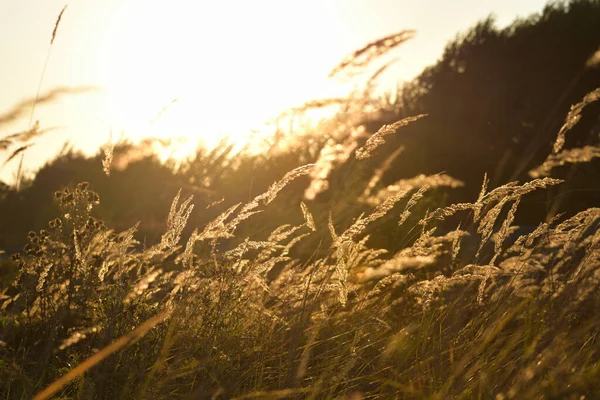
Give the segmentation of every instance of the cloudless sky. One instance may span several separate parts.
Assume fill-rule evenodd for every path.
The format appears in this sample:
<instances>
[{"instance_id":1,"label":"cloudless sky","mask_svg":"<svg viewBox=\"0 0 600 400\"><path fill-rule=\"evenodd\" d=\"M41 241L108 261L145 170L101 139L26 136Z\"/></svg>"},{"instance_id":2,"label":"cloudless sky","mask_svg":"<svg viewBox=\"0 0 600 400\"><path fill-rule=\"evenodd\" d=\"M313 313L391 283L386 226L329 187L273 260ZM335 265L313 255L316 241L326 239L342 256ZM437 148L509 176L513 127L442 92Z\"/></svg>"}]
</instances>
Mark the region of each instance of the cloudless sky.
<instances>
[{"instance_id":1,"label":"cloudless sky","mask_svg":"<svg viewBox=\"0 0 600 400\"><path fill-rule=\"evenodd\" d=\"M59 128L36 140L36 145L25 154L25 166L33 171L55 154L67 140L91 155L108 140L110 129L117 133L124 129L126 137L137 140L146 135L164 138L185 137L188 149L194 148L198 139L212 145L226 132L241 142L249 130L286 108L314 98L327 97L340 88L327 79L328 73L344 56L368 42L405 29L417 30L416 37L395 51L400 60L387 74L400 82L411 79L439 58L447 41L492 13L500 27L542 10L546 0L252 0L193 1L189 0L79 0L69 3L60 24L41 87L41 94L57 86L94 85L98 91L62 98L59 103L37 108L34 118L43 127ZM0 9L0 114L22 99L35 97L56 18L65 4L65 0L2 0ZM29 122L27 118L10 125L0 126L0 137L26 129ZM0 179L11 181L17 163L13 162L0 170ZM148 124L173 98L179 98L155 124Z\"/></svg>"}]
</instances>

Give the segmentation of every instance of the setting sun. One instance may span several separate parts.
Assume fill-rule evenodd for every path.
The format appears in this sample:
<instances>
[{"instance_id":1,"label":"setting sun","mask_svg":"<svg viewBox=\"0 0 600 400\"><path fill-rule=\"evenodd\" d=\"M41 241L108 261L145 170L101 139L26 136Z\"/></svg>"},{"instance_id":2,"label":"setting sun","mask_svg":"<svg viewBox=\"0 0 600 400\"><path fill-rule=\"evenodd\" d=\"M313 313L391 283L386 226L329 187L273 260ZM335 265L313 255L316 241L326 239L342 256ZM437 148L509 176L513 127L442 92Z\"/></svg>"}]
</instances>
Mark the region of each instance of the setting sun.
<instances>
[{"instance_id":1,"label":"setting sun","mask_svg":"<svg viewBox=\"0 0 600 400\"><path fill-rule=\"evenodd\" d=\"M139 132L161 137L182 137L199 139L211 147L227 134L235 142L244 142L246 135L287 108L298 105L316 95L325 96L332 92L333 84L325 79L327 70L323 66L333 66L340 54L340 43L334 33L305 28L305 24L315 25L315 17L331 21L331 28L336 26L335 15L328 15L332 10L323 3L315 2L309 7L284 8L278 1L248 2L215 2L209 6L204 3L175 0L168 5L131 0L120 8L106 41L106 87L110 112L115 123L127 132ZM329 46L299 51L305 43L312 43L320 37L330 42Z\"/></svg>"},{"instance_id":2,"label":"setting sun","mask_svg":"<svg viewBox=\"0 0 600 400\"><path fill-rule=\"evenodd\" d=\"M95 91L75 98L63 97L60 102L37 107L33 116L44 127L59 127L52 134L40 137L37 145L28 150L24 166L33 170L47 160L48 149L56 153L66 141L90 155L108 140L110 131L124 133L123 137L136 142L147 136L185 141L186 146L175 151L180 157L191 154L199 141L210 148L226 136L241 146L257 135L269 135L263 125L286 109L314 99L346 95L354 83L344 84L327 78L328 73L346 55L368 42L404 29L417 29L417 37L400 47L398 63L386 79L389 87L410 79L439 56L448 37L472 22L493 12L501 25L510 22L515 15L538 9L544 0L499 2L496 10L476 0L467 0L460 13L450 3L435 1L436 14L407 1L371 0L282 2L273 0L247 1L194 2L179 0L160 2L136 0L82 0L67 7L45 68L43 59L56 16L65 5L61 0L47 0L30 9L23 3L6 2L0 5L0 18L9 17L0 26L0 33L5 37L22 36L22 42L0 41L0 50L13 62L3 65L5 72L0 78L3 95L0 99L0 108L10 108L13 98L33 98L43 68L40 89L42 93L56 86L95 86ZM15 131L26 129L27 121L23 119L9 128ZM5 180L16 169L13 163L2 170Z\"/></svg>"}]
</instances>

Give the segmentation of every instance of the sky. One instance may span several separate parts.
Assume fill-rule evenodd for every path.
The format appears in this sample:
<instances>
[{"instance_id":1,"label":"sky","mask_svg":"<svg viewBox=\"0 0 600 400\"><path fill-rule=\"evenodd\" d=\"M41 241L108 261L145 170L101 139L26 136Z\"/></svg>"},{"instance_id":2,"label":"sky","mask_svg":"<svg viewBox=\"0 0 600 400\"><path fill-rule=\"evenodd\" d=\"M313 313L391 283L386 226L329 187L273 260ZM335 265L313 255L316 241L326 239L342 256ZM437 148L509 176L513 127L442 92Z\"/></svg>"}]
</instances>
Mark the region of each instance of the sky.
<instances>
[{"instance_id":1,"label":"sky","mask_svg":"<svg viewBox=\"0 0 600 400\"><path fill-rule=\"evenodd\" d=\"M61 97L59 102L37 107L33 116L43 128L56 128L43 136L25 153L24 164L27 171L34 171L55 155L67 141L87 154L94 154L113 134L113 139L123 136L135 142L144 137L179 138L182 150L187 154L201 141L210 147L226 134L241 143L250 136L250 132L288 107L298 106L308 100L342 94L345 89L326 76L347 54L373 40L406 29L414 29L417 36L394 51L399 61L387 73L388 79L400 83L411 79L439 58L447 42L485 17L494 15L499 27L542 10L546 0L231 0L209 1L173 0L80 0L69 2L62 0L0 0L0 114L23 99L35 97L38 90L43 94L56 87L90 87L94 89L81 94ZM30 115L14 123L0 126L0 138L30 127ZM18 162L13 161L1 168L0 179L12 182ZM50 41L58 14L67 3L52 48Z\"/></svg>"}]
</instances>

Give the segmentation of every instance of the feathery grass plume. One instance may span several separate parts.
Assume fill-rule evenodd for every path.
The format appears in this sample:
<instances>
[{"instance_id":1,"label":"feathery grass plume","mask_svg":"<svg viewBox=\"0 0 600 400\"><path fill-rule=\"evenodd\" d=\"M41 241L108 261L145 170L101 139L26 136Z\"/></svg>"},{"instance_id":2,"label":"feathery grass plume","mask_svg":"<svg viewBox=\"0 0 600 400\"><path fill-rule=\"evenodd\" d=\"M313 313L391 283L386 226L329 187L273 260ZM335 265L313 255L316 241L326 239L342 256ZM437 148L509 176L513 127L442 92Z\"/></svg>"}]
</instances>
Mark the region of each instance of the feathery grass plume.
<instances>
[{"instance_id":1,"label":"feathery grass plume","mask_svg":"<svg viewBox=\"0 0 600 400\"><path fill-rule=\"evenodd\" d=\"M61 87L55 88L44 94L37 97L26 99L21 101L15 105L8 111L3 114L0 114L0 126L13 122L25 115L30 111L32 106L36 104L39 105L51 103L55 101L63 95L73 95L86 93L97 90L97 88L93 86L80 86L76 87Z\"/></svg>"},{"instance_id":2,"label":"feathery grass plume","mask_svg":"<svg viewBox=\"0 0 600 400\"><path fill-rule=\"evenodd\" d=\"M409 254L418 255L430 255L432 248L432 246L430 246L433 235L438 228L434 227L428 230L427 231L425 224L422 224L422 230L420 235L415 241L411 247L408 251Z\"/></svg>"},{"instance_id":3,"label":"feathery grass plume","mask_svg":"<svg viewBox=\"0 0 600 400\"><path fill-rule=\"evenodd\" d=\"M193 252L195 243L199 240L199 235L198 230L196 227L189 237L183 252L176 258L176 262L181 262L185 268L191 268L191 262L193 258Z\"/></svg>"},{"instance_id":4,"label":"feathery grass plume","mask_svg":"<svg viewBox=\"0 0 600 400\"><path fill-rule=\"evenodd\" d=\"M587 105L600 99L600 88L598 88L584 96L582 101L572 106L566 118L564 123L559 132L556 140L553 146L553 154L559 153L562 149L564 145L565 141L565 136L566 132L573 128L577 124L581 118L581 113Z\"/></svg>"},{"instance_id":5,"label":"feathery grass plume","mask_svg":"<svg viewBox=\"0 0 600 400\"><path fill-rule=\"evenodd\" d=\"M174 99L169 102L169 103L159 110L159 111L154 118L150 120L149 124L152 125L156 123L162 116L165 112L169 110L178 100L178 98L174 98Z\"/></svg>"},{"instance_id":6,"label":"feathery grass plume","mask_svg":"<svg viewBox=\"0 0 600 400\"><path fill-rule=\"evenodd\" d=\"M266 192L257 196L251 201L242 207L238 214L228 222L225 221L239 208L241 202L231 207L214 220L206 225L203 231L198 235L194 235L190 240L195 243L197 241L209 239L215 241L222 238L230 238L234 236L233 233L239 224L253 215L262 211L255 209L262 203L266 205L273 201L279 192L292 181L301 176L307 175L315 164L308 164L296 168L286 173L282 179L272 184ZM187 243L190 249L194 244Z\"/></svg>"},{"instance_id":7,"label":"feathery grass plume","mask_svg":"<svg viewBox=\"0 0 600 400\"><path fill-rule=\"evenodd\" d=\"M333 242L335 243L337 242L339 237L337 234L333 223L332 214L333 213L329 212L328 221L328 228Z\"/></svg>"},{"instance_id":8,"label":"feathery grass plume","mask_svg":"<svg viewBox=\"0 0 600 400\"><path fill-rule=\"evenodd\" d=\"M493 257L491 261L490 260L490 265L494 265L496 260L500 255L502 248L503 243L509 235L509 229L513 222L515 217L516 212L520 202L520 198L517 198L511 207L501 227L497 238L495 242L495 252Z\"/></svg>"},{"instance_id":9,"label":"feathery grass plume","mask_svg":"<svg viewBox=\"0 0 600 400\"><path fill-rule=\"evenodd\" d=\"M357 266L363 261L370 263L377 262L377 257L384 253L366 251L366 246L367 236L357 243L354 242L355 238L363 232L368 224L384 216L388 211L392 209L397 202L406 196L406 193L399 193L389 198L379 206L366 218L361 214L351 226L338 236L333 225L332 218L330 213L328 226L333 240L332 246L335 250L333 256L337 260L334 265L334 269L337 280L332 284L327 286L338 293L338 301L344 308L347 303L348 295L348 280L350 271Z\"/></svg>"},{"instance_id":10,"label":"feathery grass plume","mask_svg":"<svg viewBox=\"0 0 600 400\"><path fill-rule=\"evenodd\" d=\"M410 209L415 205L416 205L419 200L423 198L424 194L430 187L426 185L422 187L417 191L413 194L407 203L404 210L401 215L398 224L399 226L403 224L409 218L411 214Z\"/></svg>"},{"instance_id":11,"label":"feathery grass plume","mask_svg":"<svg viewBox=\"0 0 600 400\"><path fill-rule=\"evenodd\" d=\"M282 258L283 257L287 256L292 248L293 247L303 239L306 237L310 236L310 233L305 233L295 237L286 244L281 253Z\"/></svg>"},{"instance_id":12,"label":"feathery grass plume","mask_svg":"<svg viewBox=\"0 0 600 400\"><path fill-rule=\"evenodd\" d=\"M229 229L234 229L241 222L259 211L253 211L259 206L261 202L266 205L273 201L279 192L292 181L301 176L307 175L315 164L308 164L296 168L286 173L282 179L272 184L267 191L255 197L252 201L248 203L241 209L239 214L231 221L227 225Z\"/></svg>"},{"instance_id":13,"label":"feathery grass plume","mask_svg":"<svg viewBox=\"0 0 600 400\"><path fill-rule=\"evenodd\" d=\"M460 230L460 223L455 230L454 238L452 243L451 258L451 263L452 267L454 267L460 250L461 240L463 236L464 235L468 235L468 233Z\"/></svg>"},{"instance_id":14,"label":"feathery grass plume","mask_svg":"<svg viewBox=\"0 0 600 400\"><path fill-rule=\"evenodd\" d=\"M224 197L219 200L216 200L210 203L206 206L206 209L209 209L215 206L224 202L225 198Z\"/></svg>"},{"instance_id":15,"label":"feathery grass plume","mask_svg":"<svg viewBox=\"0 0 600 400\"><path fill-rule=\"evenodd\" d=\"M306 222L306 226L309 228L314 232L316 231L316 228L313 217L308 208L304 202L301 202L301 207L304 218Z\"/></svg>"},{"instance_id":16,"label":"feathery grass plume","mask_svg":"<svg viewBox=\"0 0 600 400\"><path fill-rule=\"evenodd\" d=\"M308 164L296 168L286 173L282 179L272 184L266 192L262 196L261 200L264 200L264 204L266 205L273 201L279 192L291 182L299 177L309 174L315 165L316 164Z\"/></svg>"},{"instance_id":17,"label":"feathery grass plume","mask_svg":"<svg viewBox=\"0 0 600 400\"><path fill-rule=\"evenodd\" d=\"M314 200L317 195L328 190L329 186L328 178L336 165L341 165L347 161L358 144L353 137L349 136L342 144L338 143L332 138L330 138L320 152L314 167L310 173L311 181L308 188L304 192L305 199L310 200Z\"/></svg>"},{"instance_id":18,"label":"feathery grass plume","mask_svg":"<svg viewBox=\"0 0 600 400\"><path fill-rule=\"evenodd\" d=\"M375 170L374 173L366 187L364 191L361 195L359 199L360 201L365 202L370 197L373 190L381 180L384 174L390 169L393 162L404 150L404 146L400 146L386 158L380 167Z\"/></svg>"},{"instance_id":19,"label":"feathery grass plume","mask_svg":"<svg viewBox=\"0 0 600 400\"><path fill-rule=\"evenodd\" d=\"M518 181L512 181L514 182L509 182L488 192L482 196L478 202L481 203L499 200L509 195L515 188L520 186Z\"/></svg>"},{"instance_id":20,"label":"feathery grass plume","mask_svg":"<svg viewBox=\"0 0 600 400\"><path fill-rule=\"evenodd\" d=\"M181 238L182 233L194 207L194 205L190 204L193 198L193 195L191 195L179 205L179 201L181 193L181 188L174 198L167 219L167 231L162 235L160 243L148 250L147 255L150 258L163 252L166 257L170 252L174 251Z\"/></svg>"},{"instance_id":21,"label":"feathery grass plume","mask_svg":"<svg viewBox=\"0 0 600 400\"><path fill-rule=\"evenodd\" d=\"M110 132L109 141L104 145L102 150L104 154L104 156L102 160L102 164L103 170L106 176L110 176L111 169L111 165L113 160L114 148L114 144L112 141L112 129Z\"/></svg>"},{"instance_id":22,"label":"feathery grass plume","mask_svg":"<svg viewBox=\"0 0 600 400\"><path fill-rule=\"evenodd\" d=\"M55 38L56 38L57 30L61 21L63 15L67 7L67 5L65 5L59 14L56 21L53 29L51 38L50 45L53 45Z\"/></svg>"},{"instance_id":23,"label":"feathery grass plume","mask_svg":"<svg viewBox=\"0 0 600 400\"><path fill-rule=\"evenodd\" d=\"M224 223L230 215L237 210L242 203L239 203L232 206L212 221L207 224L203 230L199 235L193 235L193 239L190 237L190 241L196 242L197 241L210 239L215 240L221 238L230 238L234 236L230 231L229 227Z\"/></svg>"},{"instance_id":24,"label":"feathery grass plume","mask_svg":"<svg viewBox=\"0 0 600 400\"><path fill-rule=\"evenodd\" d=\"M42 268L42 270L39 275L38 282L36 289L37 292L42 292L47 277L49 272L53 265L53 263L49 262Z\"/></svg>"},{"instance_id":25,"label":"feathery grass plume","mask_svg":"<svg viewBox=\"0 0 600 400\"><path fill-rule=\"evenodd\" d=\"M13 151L9 157L4 161L3 166L3 167L20 154L22 154L24 151L33 146L33 144L29 144L22 146Z\"/></svg>"},{"instance_id":26,"label":"feathery grass plume","mask_svg":"<svg viewBox=\"0 0 600 400\"><path fill-rule=\"evenodd\" d=\"M526 235L520 236L515 242L514 246L520 246L531 247L536 239L547 234L553 224L565 214L561 213L554 216L548 221L540 224L538 226L534 231Z\"/></svg>"},{"instance_id":27,"label":"feathery grass plume","mask_svg":"<svg viewBox=\"0 0 600 400\"><path fill-rule=\"evenodd\" d=\"M417 282L408 288L407 292L414 297L421 306L424 312L425 311L429 310L432 302L433 302L435 293L441 290L442 285L447 278L442 275L439 275L431 280L424 280Z\"/></svg>"},{"instance_id":28,"label":"feathery grass plume","mask_svg":"<svg viewBox=\"0 0 600 400\"><path fill-rule=\"evenodd\" d=\"M161 241L163 248L174 248L180 240L182 232L195 205L190 204L193 198L193 195L191 195L179 205L179 200L181 193L181 188L173 200L167 219L167 233L162 237Z\"/></svg>"},{"instance_id":29,"label":"feathery grass plume","mask_svg":"<svg viewBox=\"0 0 600 400\"><path fill-rule=\"evenodd\" d=\"M384 202L377 206L369 216L365 218L363 215L359 216L354 223L339 236L334 244L334 247L340 247L346 242L350 242L354 240L354 238L364 232L368 224L384 216L401 200L408 194L408 191L401 191L387 198Z\"/></svg>"},{"instance_id":30,"label":"feathery grass plume","mask_svg":"<svg viewBox=\"0 0 600 400\"><path fill-rule=\"evenodd\" d=\"M420 221L420 225L426 225L429 221L433 220L437 220L441 221L447 218L453 216L457 212L474 209L475 204L471 203L457 203L450 206L439 208L427 214L427 216Z\"/></svg>"},{"instance_id":31,"label":"feathery grass plume","mask_svg":"<svg viewBox=\"0 0 600 400\"><path fill-rule=\"evenodd\" d=\"M291 182L299 177L306 175L310 173L315 164L307 164L296 168L286 173L283 178L271 185L267 191L255 197L253 200L242 207L238 215L225 225L226 232L233 233L237 225L251 216L262 211L254 211L261 203L267 205L274 200L279 192Z\"/></svg>"},{"instance_id":32,"label":"feathery grass plume","mask_svg":"<svg viewBox=\"0 0 600 400\"><path fill-rule=\"evenodd\" d=\"M30 129L5 136L0 142L0 150L7 150L12 144L19 143L25 143L50 131L58 129L55 127L40 129L39 121L36 121Z\"/></svg>"},{"instance_id":33,"label":"feathery grass plume","mask_svg":"<svg viewBox=\"0 0 600 400\"><path fill-rule=\"evenodd\" d=\"M483 202L482 202L487 190L487 188L489 184L489 179L487 173L488 172L485 172L481 189L477 200L474 204L473 213L474 213L473 217L473 221L476 222L479 220L482 208L483 208Z\"/></svg>"},{"instance_id":34,"label":"feathery grass plume","mask_svg":"<svg viewBox=\"0 0 600 400\"><path fill-rule=\"evenodd\" d=\"M490 192L482 198L490 203L493 200L500 199L486 214L481 220L477 230L482 236L479 249L475 257L478 257L483 246L492 235L495 222L505 204L511 201L515 201L521 197L537 189L560 184L564 180L551 178L541 178L526 183L521 186L514 185L510 186L505 185Z\"/></svg>"},{"instance_id":35,"label":"feathery grass plume","mask_svg":"<svg viewBox=\"0 0 600 400\"><path fill-rule=\"evenodd\" d=\"M480 244L476 253L475 258L477 260L483 247L487 242L492 235L494 226L498 217L500 214L504 205L510 201L510 197L504 197L488 211L485 215L481 220L477 229L477 231L481 236Z\"/></svg>"},{"instance_id":36,"label":"feathery grass plume","mask_svg":"<svg viewBox=\"0 0 600 400\"><path fill-rule=\"evenodd\" d=\"M359 199L366 204L375 205L379 204L392 194L401 191L408 191L426 186L430 188L445 187L456 188L464 186L464 182L456 179L446 174L442 173L440 174L432 175L426 176L428 175L421 174L413 178L407 179L402 179L380 190L373 196Z\"/></svg>"},{"instance_id":37,"label":"feathery grass plume","mask_svg":"<svg viewBox=\"0 0 600 400\"><path fill-rule=\"evenodd\" d=\"M405 274L397 272L387 275L381 275L384 277L378 281L368 293L366 297L368 299L374 298L379 296L385 291L389 289L401 289L406 287L414 281L415 277L413 274ZM374 274L372 275L366 273L363 280L365 281L378 278Z\"/></svg>"},{"instance_id":38,"label":"feathery grass plume","mask_svg":"<svg viewBox=\"0 0 600 400\"><path fill-rule=\"evenodd\" d=\"M573 262L580 250L589 249L589 247L594 240L595 235L600 229L600 208L590 208L581 212L561 223L550 233L549 242L546 247L554 250L554 254L556 262L552 268L552 274L557 275L566 274L577 262ZM596 248L591 250L597 251ZM589 266L594 268L594 265Z\"/></svg>"},{"instance_id":39,"label":"feathery grass plume","mask_svg":"<svg viewBox=\"0 0 600 400\"><path fill-rule=\"evenodd\" d=\"M360 160L365 159L371 156L371 154L376 148L385 143L384 137L388 135L394 134L401 128L428 115L426 114L415 115L417 116L408 117L388 125L383 125L377 132L367 139L365 145L356 150L356 158Z\"/></svg>"},{"instance_id":40,"label":"feathery grass plume","mask_svg":"<svg viewBox=\"0 0 600 400\"><path fill-rule=\"evenodd\" d=\"M486 286L487 286L487 283L490 278L496 267L492 265L489 265L485 266L486 271L480 283L478 288L477 301L478 304L481 305L483 304L483 300Z\"/></svg>"},{"instance_id":41,"label":"feathery grass plume","mask_svg":"<svg viewBox=\"0 0 600 400\"><path fill-rule=\"evenodd\" d=\"M285 224L280 226L270 233L267 240L274 243L279 243L289 238L293 234L301 228L302 228L302 225L298 226L292 226L289 224Z\"/></svg>"},{"instance_id":42,"label":"feathery grass plume","mask_svg":"<svg viewBox=\"0 0 600 400\"><path fill-rule=\"evenodd\" d=\"M542 164L536 168L529 171L529 175L533 178L537 178L549 175L551 170L556 167L562 166L568 163L583 163L588 162L596 158L600 158L600 147L594 146L585 146L581 148L573 148L562 151L556 154L550 154Z\"/></svg>"},{"instance_id":43,"label":"feathery grass plume","mask_svg":"<svg viewBox=\"0 0 600 400\"><path fill-rule=\"evenodd\" d=\"M433 302L439 300L444 301L444 297L454 295L458 293L464 292L465 287L469 286L475 281L481 280L481 274L465 273L459 273L463 271L458 271L450 277L442 275L437 275L434 279L417 282L408 288L407 292L414 296L420 305L426 310L430 309ZM445 304L440 304L441 309L445 308ZM496 272L497 268L493 272Z\"/></svg>"},{"instance_id":44,"label":"feathery grass plume","mask_svg":"<svg viewBox=\"0 0 600 400\"><path fill-rule=\"evenodd\" d=\"M369 65L373 60L388 52L394 48L414 37L414 31L410 30L405 30L371 42L344 58L340 64L339 64L330 72L329 77L331 78L343 72L348 72L351 76L355 71L357 69L362 69Z\"/></svg>"},{"instance_id":45,"label":"feathery grass plume","mask_svg":"<svg viewBox=\"0 0 600 400\"><path fill-rule=\"evenodd\" d=\"M391 259L383 263L379 266L366 268L360 277L360 282L366 282L385 278L397 274L420 269L432 265L436 259L434 255L410 255L410 249L398 253Z\"/></svg>"},{"instance_id":46,"label":"feathery grass plume","mask_svg":"<svg viewBox=\"0 0 600 400\"><path fill-rule=\"evenodd\" d=\"M115 242L112 249L116 255L121 259L123 259L130 247L137 243L134 238L135 233L139 227L140 223L139 220L136 224L127 230L118 234L117 234Z\"/></svg>"},{"instance_id":47,"label":"feathery grass plume","mask_svg":"<svg viewBox=\"0 0 600 400\"><path fill-rule=\"evenodd\" d=\"M267 249L274 250L278 248L283 248L283 246L279 245L274 242L270 241L252 241L248 238L247 238L235 248L230 250L224 253L224 258L231 260L236 260L241 259L246 252L253 250Z\"/></svg>"}]
</instances>

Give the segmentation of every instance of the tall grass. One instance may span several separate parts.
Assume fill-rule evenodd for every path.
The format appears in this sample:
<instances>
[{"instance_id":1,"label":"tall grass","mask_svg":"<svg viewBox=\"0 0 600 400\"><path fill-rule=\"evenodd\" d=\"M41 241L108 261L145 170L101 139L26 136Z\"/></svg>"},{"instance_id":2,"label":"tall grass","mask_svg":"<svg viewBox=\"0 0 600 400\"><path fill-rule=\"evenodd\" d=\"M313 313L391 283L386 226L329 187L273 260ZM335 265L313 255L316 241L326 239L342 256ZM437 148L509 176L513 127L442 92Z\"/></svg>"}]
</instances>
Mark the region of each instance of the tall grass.
<instances>
[{"instance_id":1,"label":"tall grass","mask_svg":"<svg viewBox=\"0 0 600 400\"><path fill-rule=\"evenodd\" d=\"M184 229L194 208L193 196L181 201L181 191L173 200L160 242L150 248L136 239L137 225L118 233L93 216L100 199L87 183L54 194L60 212L43 231L30 233L23 252L12 256L20 271L12 284L1 289L0 332L0 391L5 398L247 398L480 398L490 399L551 398L579 399L600 397L599 299L596 288L600 282L600 208L591 208L570 216L550 216L532 231L523 233L513 222L521 200L532 193L564 182L548 176L558 156L561 163L589 161L588 155L564 149L564 138L585 106L597 98L595 90L570 112L547 162L531 173L533 180L489 188L486 176L477 200L429 210L421 207L430 191L460 186L464 183L447 175L419 176L382 187L381 178L391 161L371 171L371 178L359 199L370 211L336 225L333 217L339 210L332 206L327 224L312 215L317 194L326 191L331 170L346 163L351 174L385 141L381 138L418 119L418 115L385 127L360 145L362 134L351 118L323 148L315 163L294 168L249 202L233 205L205 226L184 237ZM268 234L239 237L239 228L304 178L306 203L289 204L290 219ZM371 229L385 217L412 226L407 237L393 238L398 244L394 252L369 245ZM324 233L310 256L294 256L294 248L305 239ZM381 46L392 47L407 39L408 32L382 40ZM376 42L353 56L379 55ZM109 174L113 147L107 146L103 168ZM459 217L459 224L449 229L440 222ZM230 249L221 247L230 238L239 239ZM363 65L346 61L341 67Z\"/></svg>"}]
</instances>

